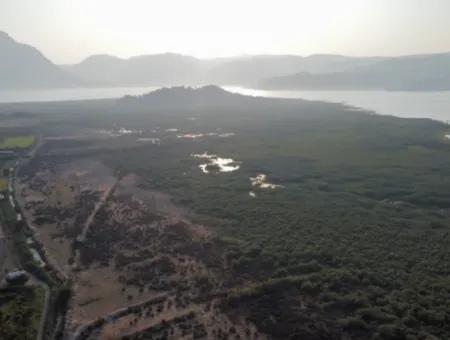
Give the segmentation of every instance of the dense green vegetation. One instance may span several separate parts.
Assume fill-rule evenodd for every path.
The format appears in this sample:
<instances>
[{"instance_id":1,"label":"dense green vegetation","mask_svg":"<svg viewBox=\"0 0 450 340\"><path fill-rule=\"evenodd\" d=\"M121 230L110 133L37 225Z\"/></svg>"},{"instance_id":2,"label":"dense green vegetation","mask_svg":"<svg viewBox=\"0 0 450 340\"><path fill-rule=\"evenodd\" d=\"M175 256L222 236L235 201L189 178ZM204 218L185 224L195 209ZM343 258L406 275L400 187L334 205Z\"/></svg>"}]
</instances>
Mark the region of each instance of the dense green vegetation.
<instances>
[{"instance_id":1,"label":"dense green vegetation","mask_svg":"<svg viewBox=\"0 0 450 340\"><path fill-rule=\"evenodd\" d=\"M0 291L0 339L9 340L24 339L22 340L35 339L37 334L42 309L44 301L44 293L41 288L25 287L15 287L1 290Z\"/></svg>"},{"instance_id":2,"label":"dense green vegetation","mask_svg":"<svg viewBox=\"0 0 450 340\"><path fill-rule=\"evenodd\" d=\"M254 99L232 105L152 109L151 103L137 104L85 103L78 106L50 106L40 109L47 112L60 110L78 115L53 115L46 128L51 133L66 131L69 136L75 129L92 128L104 129L123 126L130 129L142 129L149 135L162 138L161 145L132 143L131 136L124 136L90 149L84 154L100 157L121 175L134 171L144 177L152 188L172 194L175 202L190 209L193 219L212 227L224 247L224 257L232 282L225 282L223 289L229 295L222 305L224 310L246 316L263 332L279 339L295 338L300 339L450 339L450 220L450 142L443 137L449 130L448 125L424 119L402 119L353 111L339 105L321 103ZM240 169L234 172L203 174L198 166L203 162L190 155L205 152L240 161ZM193 140L180 138L163 131L178 127L179 134L221 132L236 134L227 138L210 136ZM261 173L267 175L270 182L284 186L273 190L252 187L249 178ZM250 189L257 195L254 199L249 195Z\"/></svg>"},{"instance_id":3,"label":"dense green vegetation","mask_svg":"<svg viewBox=\"0 0 450 340\"><path fill-rule=\"evenodd\" d=\"M264 114L235 116L204 116L194 129L206 132L218 127L237 134L230 139L206 138L200 141L170 140L160 146L147 146L105 156L106 161L122 172L136 171L146 177L152 187L171 192L178 203L190 207L196 218L211 225L228 243L227 260L239 283L226 308L244 309L261 330L281 339L290 337L306 339L351 337L356 338L374 337L386 339L428 337L447 338L450 334L450 280L450 238L449 233L450 145L444 139L445 125L427 120L409 120L347 112L338 106L330 113L329 107L319 105L304 115L282 110L276 117ZM235 172L203 175L198 167L199 160L191 158L191 154L205 151L241 161L241 168ZM248 178L259 173L267 174L272 182L283 185L284 189L266 190L252 188ZM256 199L248 195L250 189L256 192Z\"/></svg>"}]
</instances>

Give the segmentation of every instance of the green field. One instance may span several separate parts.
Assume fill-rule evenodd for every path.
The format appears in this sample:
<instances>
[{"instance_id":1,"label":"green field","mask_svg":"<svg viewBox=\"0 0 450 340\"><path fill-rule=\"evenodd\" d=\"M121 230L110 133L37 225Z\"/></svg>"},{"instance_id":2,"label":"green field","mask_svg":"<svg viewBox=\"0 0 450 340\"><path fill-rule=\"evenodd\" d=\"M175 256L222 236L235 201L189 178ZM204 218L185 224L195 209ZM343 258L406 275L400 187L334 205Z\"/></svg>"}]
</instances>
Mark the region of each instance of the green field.
<instances>
[{"instance_id":1,"label":"green field","mask_svg":"<svg viewBox=\"0 0 450 340\"><path fill-rule=\"evenodd\" d=\"M35 136L31 135L30 136L26 136L8 137L0 141L0 149L25 149L30 147L34 144L35 140Z\"/></svg>"},{"instance_id":2,"label":"green field","mask_svg":"<svg viewBox=\"0 0 450 340\"><path fill-rule=\"evenodd\" d=\"M5 191L7 190L8 182L6 178L2 177L0 177L0 192Z\"/></svg>"}]
</instances>

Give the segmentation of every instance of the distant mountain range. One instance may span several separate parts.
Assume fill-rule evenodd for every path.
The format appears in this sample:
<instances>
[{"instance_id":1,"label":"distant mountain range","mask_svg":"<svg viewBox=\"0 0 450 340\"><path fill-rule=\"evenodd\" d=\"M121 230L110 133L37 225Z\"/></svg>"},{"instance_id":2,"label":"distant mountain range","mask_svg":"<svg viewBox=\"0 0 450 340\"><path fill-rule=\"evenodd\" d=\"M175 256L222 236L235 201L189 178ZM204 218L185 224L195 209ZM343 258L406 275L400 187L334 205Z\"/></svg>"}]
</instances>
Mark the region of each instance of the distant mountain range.
<instances>
[{"instance_id":1,"label":"distant mountain range","mask_svg":"<svg viewBox=\"0 0 450 340\"><path fill-rule=\"evenodd\" d=\"M142 56L125 59L104 55L91 56L79 64L62 66L64 69L74 76L85 81L106 85L192 85L209 84L251 86L255 86L261 79L265 78L292 74L298 72L311 72L318 73L340 71L346 71L354 67L371 65L383 58L355 58L332 55L316 55L308 57L285 55L263 55L203 60L188 56L168 53L164 54Z\"/></svg>"},{"instance_id":2,"label":"distant mountain range","mask_svg":"<svg viewBox=\"0 0 450 340\"><path fill-rule=\"evenodd\" d=\"M258 87L269 89L287 89L324 90L329 89L350 90L373 89L413 91L437 91L450 89L450 53L438 54L409 56L385 59L370 65L356 67L347 71L316 74L309 72L303 72L291 75L274 77L262 80L258 83Z\"/></svg>"},{"instance_id":3,"label":"distant mountain range","mask_svg":"<svg viewBox=\"0 0 450 340\"><path fill-rule=\"evenodd\" d=\"M232 85L270 89L307 89L311 90L328 89L374 89L397 90L450 90L450 53L389 58L383 57L352 57L336 55L314 55L306 57L291 55L263 55L208 59L202 59L171 53L139 56L125 59L107 55L98 55L92 56L77 64L56 66L36 49L16 42L5 33L0 32L0 89L79 87L144 86L201 85L205 84Z\"/></svg>"},{"instance_id":4,"label":"distant mountain range","mask_svg":"<svg viewBox=\"0 0 450 340\"><path fill-rule=\"evenodd\" d=\"M106 55L99 55L91 56L78 64L61 66L65 71L75 77L93 85L106 86L138 86L153 85L157 86L168 85L196 84L200 81L199 77L202 73L205 66L201 61L193 57L169 53L165 54L132 57L128 59L122 59L117 57Z\"/></svg>"},{"instance_id":5,"label":"distant mountain range","mask_svg":"<svg viewBox=\"0 0 450 340\"><path fill-rule=\"evenodd\" d=\"M42 53L33 47L15 42L12 38L5 33L0 31L0 89L44 88L59 87L65 87L79 85L83 82L77 80L47 59Z\"/></svg>"}]
</instances>

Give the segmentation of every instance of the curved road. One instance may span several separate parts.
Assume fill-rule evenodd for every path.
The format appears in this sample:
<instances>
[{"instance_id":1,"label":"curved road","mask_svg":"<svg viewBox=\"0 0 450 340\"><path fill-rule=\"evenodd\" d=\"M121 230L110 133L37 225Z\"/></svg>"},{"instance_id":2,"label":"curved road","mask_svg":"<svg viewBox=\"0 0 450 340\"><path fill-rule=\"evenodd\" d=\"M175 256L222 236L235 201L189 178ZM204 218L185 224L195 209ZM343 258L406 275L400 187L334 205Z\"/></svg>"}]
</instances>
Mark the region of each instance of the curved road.
<instances>
[{"instance_id":1,"label":"curved road","mask_svg":"<svg viewBox=\"0 0 450 340\"><path fill-rule=\"evenodd\" d=\"M50 287L44 282L40 280L33 275L28 273L33 279L35 285L39 286L43 288L45 293L44 298L44 304L41 315L38 332L36 339L39 340L43 340L45 331L46 321L47 320L50 307L50 300L51 294ZM15 179L17 175L22 162L22 158L19 158L16 162L16 164L13 168L13 173L10 173L8 186L10 187L9 193L11 205L13 209L16 209L16 205L13 203L16 202L17 206L22 213L22 217L26 224L29 226L27 222L23 213L24 209L20 207L20 200L17 200L16 192L17 194L17 189L15 186ZM28 152L30 159L34 157L37 151L42 145L42 134L39 134L38 141L33 148L33 149ZM36 230L30 227L30 230L35 234ZM43 259L45 262L46 258Z\"/></svg>"}]
</instances>

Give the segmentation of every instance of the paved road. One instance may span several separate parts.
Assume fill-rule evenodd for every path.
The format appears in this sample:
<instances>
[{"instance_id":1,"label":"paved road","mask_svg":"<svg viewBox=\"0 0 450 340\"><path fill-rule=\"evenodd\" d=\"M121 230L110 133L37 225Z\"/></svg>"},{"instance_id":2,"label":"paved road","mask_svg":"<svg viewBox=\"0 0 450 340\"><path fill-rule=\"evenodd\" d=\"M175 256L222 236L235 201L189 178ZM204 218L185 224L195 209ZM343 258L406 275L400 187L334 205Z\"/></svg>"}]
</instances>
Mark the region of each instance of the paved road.
<instances>
[{"instance_id":1,"label":"paved road","mask_svg":"<svg viewBox=\"0 0 450 340\"><path fill-rule=\"evenodd\" d=\"M34 284L39 286L43 288L45 293L44 298L44 304L39 325L38 333L36 339L39 340L44 340L45 327L50 305L50 289L48 285L44 282L38 279L29 273L28 274L33 277ZM10 193L11 200L10 200L12 208L15 209L16 205L14 204L14 200L13 193ZM10 175L9 180L12 187L14 186L14 175ZM0 239L0 256L2 256L2 240ZM2 232L0 230L0 237ZM12 192L16 192L15 190ZM0 227L1 229L1 224Z\"/></svg>"},{"instance_id":2,"label":"paved road","mask_svg":"<svg viewBox=\"0 0 450 340\"><path fill-rule=\"evenodd\" d=\"M34 235L33 239L37 240L38 228L32 223L30 218L27 218L28 215L23 207L25 206L25 201L21 194L20 190L16 186L16 181L14 180L18 173L21 167L25 165L28 160L24 159L19 159L15 168L13 178L10 177L11 185L13 189L15 196L15 200L18 206L22 208L22 216L28 227L32 231ZM43 260L52 268L58 273L60 279L64 280L68 280L68 275L64 272L57 262L46 249L47 248L43 247L43 251L45 255ZM42 134L39 134L38 140L33 149L28 152L28 156L32 159L36 154L38 150L43 144L43 139Z\"/></svg>"},{"instance_id":3,"label":"paved road","mask_svg":"<svg viewBox=\"0 0 450 340\"><path fill-rule=\"evenodd\" d=\"M29 274L33 279L34 284L39 286L44 289L44 304L41 315L38 332L36 339L39 340L44 340L46 322L48 315L50 307L50 302L51 292L49 286L44 282L35 277L29 273ZM17 203L18 208L20 208L20 199L18 200L17 194L18 192L15 186L16 182L15 179L21 166L22 166L25 161L22 159L18 159L12 173L10 173L9 178L9 188L10 202L13 209L17 208L15 202ZM34 157L37 151L42 145L42 136L43 135L39 134L38 141L33 148L28 154L30 158ZM35 229L31 228L29 224L27 224L34 233ZM21 212L25 211L22 207ZM46 259L44 257L44 262Z\"/></svg>"}]
</instances>

